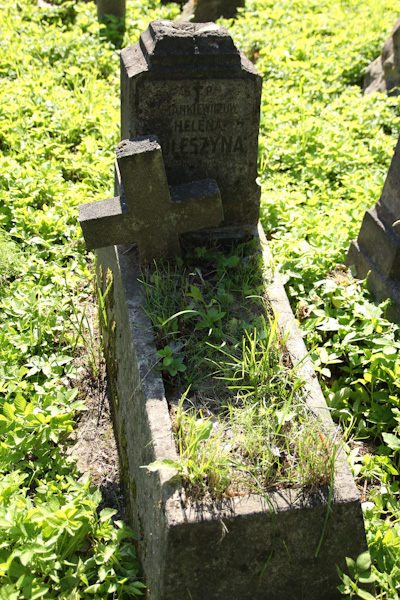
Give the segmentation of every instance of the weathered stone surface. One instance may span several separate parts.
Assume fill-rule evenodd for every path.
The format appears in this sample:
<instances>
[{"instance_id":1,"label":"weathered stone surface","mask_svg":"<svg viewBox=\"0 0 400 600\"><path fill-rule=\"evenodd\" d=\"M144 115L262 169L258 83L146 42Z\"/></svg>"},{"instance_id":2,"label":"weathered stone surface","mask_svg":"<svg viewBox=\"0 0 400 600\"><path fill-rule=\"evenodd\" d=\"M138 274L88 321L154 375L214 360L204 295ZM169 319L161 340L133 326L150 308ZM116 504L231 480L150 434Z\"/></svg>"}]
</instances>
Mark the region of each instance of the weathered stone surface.
<instances>
[{"instance_id":1,"label":"weathered stone surface","mask_svg":"<svg viewBox=\"0 0 400 600\"><path fill-rule=\"evenodd\" d=\"M180 19L188 21L204 23L205 22L214 21L221 17L228 18L234 18L237 13L237 8L246 6L244 0L189 0L183 9Z\"/></svg>"},{"instance_id":2,"label":"weathered stone surface","mask_svg":"<svg viewBox=\"0 0 400 600\"><path fill-rule=\"evenodd\" d=\"M367 94L378 91L392 95L399 95L400 89L395 89L400 87L400 17L396 23L389 38L385 42L380 56L367 67L365 75L363 93Z\"/></svg>"},{"instance_id":3,"label":"weathered stone surface","mask_svg":"<svg viewBox=\"0 0 400 600\"><path fill-rule=\"evenodd\" d=\"M98 268L101 288L104 292L112 278L113 284L106 298L108 326L104 339L114 407L115 422L133 524L138 535L138 545L151 600L303 600L335 600L341 597L336 587L339 583L335 564L346 571L345 556L355 558L367 548L359 497L343 453L339 453L334 481L332 504L319 556L315 555L323 530L328 507L328 490L324 489L314 495L302 490L282 490L262 497L254 494L226 499L212 505L199 502L195 505L188 505L179 480L164 469L152 474L139 467L164 458L176 460L177 456L161 376L153 368L156 362L155 349L150 322L142 309L143 297L138 280L139 274L134 248L122 246L98 250ZM287 347L294 365L301 361L299 375L306 378L306 392L311 408L329 422L329 412L282 285L276 273L266 290L281 328L291 326Z\"/></svg>"},{"instance_id":4,"label":"weathered stone surface","mask_svg":"<svg viewBox=\"0 0 400 600\"><path fill-rule=\"evenodd\" d=\"M190 231L194 231L219 224L224 219L220 195L216 182L210 179L169 187L166 178L161 149L156 136L146 136L132 140L122 141L117 148L117 184L120 196L79 206L79 219L88 249L93 249L117 244L134 242L138 244L141 260L147 261L160 257L180 255L179 234Z\"/></svg>"},{"instance_id":5,"label":"weathered stone surface","mask_svg":"<svg viewBox=\"0 0 400 600\"><path fill-rule=\"evenodd\" d=\"M259 114L261 91L261 77L250 62L235 46L226 29L211 23L199 24L180 22L154 21L141 36L139 43L121 51L121 134L124 139L155 133L159 138L163 153L168 183L174 185L209 178L215 179L221 192L225 220L217 230L221 235L236 236L252 234L256 228L258 219L260 191L256 182L257 170Z\"/></svg>"},{"instance_id":6,"label":"weathered stone surface","mask_svg":"<svg viewBox=\"0 0 400 600\"><path fill-rule=\"evenodd\" d=\"M368 285L377 301L382 301L388 298L392 299L392 305L387 308L386 316L394 322L400 323L400 138L399 138L383 189L381 196L376 205L373 209L366 211L357 240L352 241L346 259L347 265L356 267L357 277L364 279L368 274Z\"/></svg>"}]
</instances>

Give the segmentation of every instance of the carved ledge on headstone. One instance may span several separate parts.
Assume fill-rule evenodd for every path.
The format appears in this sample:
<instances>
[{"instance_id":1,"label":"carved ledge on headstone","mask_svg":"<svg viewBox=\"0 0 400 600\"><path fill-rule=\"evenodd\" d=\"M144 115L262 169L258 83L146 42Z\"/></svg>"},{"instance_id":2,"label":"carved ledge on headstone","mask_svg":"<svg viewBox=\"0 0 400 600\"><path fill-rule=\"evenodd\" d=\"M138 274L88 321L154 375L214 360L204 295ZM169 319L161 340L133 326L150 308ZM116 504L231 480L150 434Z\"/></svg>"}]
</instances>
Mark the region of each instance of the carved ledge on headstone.
<instances>
[{"instance_id":1,"label":"carved ledge on headstone","mask_svg":"<svg viewBox=\"0 0 400 600\"><path fill-rule=\"evenodd\" d=\"M391 95L399 95L400 91L400 74L400 17L396 23L389 38L385 42L380 56L367 67L364 80L364 85L363 94L369 94L377 91Z\"/></svg>"},{"instance_id":2,"label":"carved ledge on headstone","mask_svg":"<svg viewBox=\"0 0 400 600\"><path fill-rule=\"evenodd\" d=\"M139 43L145 57L151 68L162 68L164 64L171 65L171 57L174 56L174 67L183 66L193 69L193 59L199 64L210 67L216 67L229 64L231 68L240 69L241 63L240 53L226 29L212 22L193 23L187 22L175 22L167 20L152 21L147 30L141 34Z\"/></svg>"},{"instance_id":3,"label":"carved ledge on headstone","mask_svg":"<svg viewBox=\"0 0 400 600\"><path fill-rule=\"evenodd\" d=\"M88 249L95 249L118 244L137 243L141 260L149 261L155 258L179 255L181 251L179 240L180 234L218 225L223 219L223 211L219 189L215 181L209 179L168 187L160 145L156 136L150 135L131 140L124 140L118 145L116 153L116 165L118 185L121 194L116 197L79 206L79 220Z\"/></svg>"}]
</instances>

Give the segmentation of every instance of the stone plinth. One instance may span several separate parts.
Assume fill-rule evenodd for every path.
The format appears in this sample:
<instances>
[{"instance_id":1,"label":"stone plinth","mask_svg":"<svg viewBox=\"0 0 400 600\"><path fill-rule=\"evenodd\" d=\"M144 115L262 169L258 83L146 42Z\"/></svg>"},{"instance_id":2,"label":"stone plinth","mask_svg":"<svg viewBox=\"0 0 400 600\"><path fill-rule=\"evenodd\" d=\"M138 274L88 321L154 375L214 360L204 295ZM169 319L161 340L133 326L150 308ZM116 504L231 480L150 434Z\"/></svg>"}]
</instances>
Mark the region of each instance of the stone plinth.
<instances>
[{"instance_id":1,"label":"stone plinth","mask_svg":"<svg viewBox=\"0 0 400 600\"><path fill-rule=\"evenodd\" d=\"M253 234L256 228L259 214L260 189L257 183L258 132L261 91L261 78L250 61L235 46L226 29L211 23L198 23L154 21L142 35L138 43L121 51L121 131L122 139L154 134L159 138L163 153L168 184L173 185L210 178L216 181L221 193L224 220L216 231L227 237Z\"/></svg>"},{"instance_id":2,"label":"stone plinth","mask_svg":"<svg viewBox=\"0 0 400 600\"><path fill-rule=\"evenodd\" d=\"M354 482L342 451L337 459L332 501L324 535L324 525L328 509L328 488L312 495L303 489L281 491L260 496L255 494L225 499L214 504L199 502L188 506L180 481L165 470L151 473L141 467L157 460L166 459L177 460L163 384L160 374L153 368L157 360L150 322L142 308L144 299L134 247L122 246L98 250L98 269L100 289L104 290L113 282L105 300L108 323L104 340L123 475L132 523L138 536L138 547L151 600L308 600L339 600L337 566L346 571L345 557L355 558L367 548L360 502ZM282 285L276 275L266 288L273 310L279 313L279 328L290 326L287 348L293 364L299 364L297 375L306 379L305 391L310 405L326 421L331 420L323 396ZM316 551L323 534L323 539L318 557Z\"/></svg>"},{"instance_id":3,"label":"stone plinth","mask_svg":"<svg viewBox=\"0 0 400 600\"><path fill-rule=\"evenodd\" d=\"M97 14L100 21L105 19L110 16L113 16L121 19L125 16L126 10L126 0L97 0Z\"/></svg>"}]
</instances>

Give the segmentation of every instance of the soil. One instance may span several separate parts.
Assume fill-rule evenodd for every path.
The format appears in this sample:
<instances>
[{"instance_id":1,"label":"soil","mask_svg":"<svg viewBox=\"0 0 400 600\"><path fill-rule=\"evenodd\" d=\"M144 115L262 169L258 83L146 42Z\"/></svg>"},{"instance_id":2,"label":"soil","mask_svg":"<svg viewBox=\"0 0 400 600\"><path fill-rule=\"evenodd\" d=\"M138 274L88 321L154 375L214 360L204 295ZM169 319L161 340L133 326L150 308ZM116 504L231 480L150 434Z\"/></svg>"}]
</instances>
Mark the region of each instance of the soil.
<instances>
[{"instance_id":1,"label":"soil","mask_svg":"<svg viewBox=\"0 0 400 600\"><path fill-rule=\"evenodd\" d=\"M82 369L79 379L73 383L79 390L78 398L84 400L87 410L78 414L77 418L76 427L70 439L71 445L67 452L76 459L78 469L82 478L89 475L93 485L99 488L102 494L102 501L99 507L99 511L106 507L118 510L114 519L127 521L128 517L120 477L119 458L117 446L114 434L109 389L105 363L103 358L97 358L95 366L87 357L84 352L74 361ZM95 301L92 297L86 304L85 313L90 314L92 323L96 321L97 315L97 306ZM99 344L99 332L95 327L93 344Z\"/></svg>"}]
</instances>

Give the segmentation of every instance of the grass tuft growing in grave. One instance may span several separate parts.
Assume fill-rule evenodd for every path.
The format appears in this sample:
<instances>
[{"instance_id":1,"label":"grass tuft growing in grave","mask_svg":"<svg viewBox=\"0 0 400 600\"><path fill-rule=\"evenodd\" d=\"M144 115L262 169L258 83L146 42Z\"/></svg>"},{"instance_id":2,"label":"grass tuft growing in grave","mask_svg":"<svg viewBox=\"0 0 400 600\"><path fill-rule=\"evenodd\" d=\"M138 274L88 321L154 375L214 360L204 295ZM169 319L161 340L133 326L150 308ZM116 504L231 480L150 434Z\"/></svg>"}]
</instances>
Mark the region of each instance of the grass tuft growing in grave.
<instances>
[{"instance_id":1,"label":"grass tuft growing in grave","mask_svg":"<svg viewBox=\"0 0 400 600\"><path fill-rule=\"evenodd\" d=\"M146 305L145 310L152 322L156 336L158 361L156 368L162 372L180 461L158 461L149 465L150 471L163 466L178 470L182 476L188 497L235 495L281 487L306 487L313 490L330 482L334 465L335 439L325 431L323 425L308 408L302 396L302 381L296 374L296 365L292 365L285 347L285 338L278 328L276 318L268 311L268 300L265 296L262 258L255 243L251 242L231 248L198 248L176 262L154 263L143 271Z\"/></svg>"}]
</instances>

